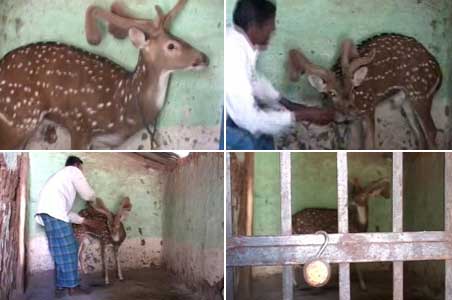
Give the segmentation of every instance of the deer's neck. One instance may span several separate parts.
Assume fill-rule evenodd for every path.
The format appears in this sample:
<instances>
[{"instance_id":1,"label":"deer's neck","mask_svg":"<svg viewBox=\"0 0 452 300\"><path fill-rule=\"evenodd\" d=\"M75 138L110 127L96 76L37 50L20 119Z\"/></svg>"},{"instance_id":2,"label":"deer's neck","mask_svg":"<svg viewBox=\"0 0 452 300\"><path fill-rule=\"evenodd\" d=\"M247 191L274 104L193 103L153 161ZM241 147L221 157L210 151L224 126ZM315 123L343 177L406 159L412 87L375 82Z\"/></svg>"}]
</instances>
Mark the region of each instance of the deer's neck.
<instances>
[{"instance_id":1,"label":"deer's neck","mask_svg":"<svg viewBox=\"0 0 452 300\"><path fill-rule=\"evenodd\" d=\"M358 223L361 231L367 231L368 223L368 206L366 205L357 205L356 208Z\"/></svg>"},{"instance_id":2,"label":"deer's neck","mask_svg":"<svg viewBox=\"0 0 452 300\"><path fill-rule=\"evenodd\" d=\"M147 124L153 124L157 115L162 108L164 104L167 92L167 89L171 72L163 69L158 66L158 64L146 65L141 54L134 72L129 74L124 83L125 87L125 99L127 106L126 122L128 122L130 126L135 126L139 128L143 128L143 121Z\"/></svg>"}]
</instances>

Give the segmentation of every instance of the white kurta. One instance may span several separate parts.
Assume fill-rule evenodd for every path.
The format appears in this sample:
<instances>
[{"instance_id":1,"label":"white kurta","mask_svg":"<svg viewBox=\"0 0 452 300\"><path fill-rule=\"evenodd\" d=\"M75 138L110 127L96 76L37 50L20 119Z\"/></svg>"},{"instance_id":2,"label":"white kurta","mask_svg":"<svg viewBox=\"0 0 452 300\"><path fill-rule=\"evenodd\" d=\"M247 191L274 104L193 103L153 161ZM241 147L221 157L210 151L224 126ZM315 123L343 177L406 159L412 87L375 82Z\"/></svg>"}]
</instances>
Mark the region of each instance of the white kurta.
<instances>
[{"instance_id":1,"label":"white kurta","mask_svg":"<svg viewBox=\"0 0 452 300\"><path fill-rule=\"evenodd\" d=\"M247 130L256 136L263 134L267 134L274 135L286 129L295 122L294 114L284 108L279 104L280 94L263 76L258 76L255 68L259 51L253 47L247 37L241 30L234 27L229 27L226 32L225 45L225 91L226 99L225 105L228 116L234 121L237 126ZM263 104L267 107L265 110L259 107L259 104Z\"/></svg>"},{"instance_id":2,"label":"white kurta","mask_svg":"<svg viewBox=\"0 0 452 300\"><path fill-rule=\"evenodd\" d=\"M95 198L95 193L88 183L81 170L73 166L67 166L62 169L49 178L42 189L39 196L37 212L36 211L35 219L40 225L44 225L42 219L38 214L47 214L50 216L63 221L79 224L83 223L83 218L76 213L71 212L77 192L81 198L87 201L93 201Z\"/></svg>"}]
</instances>

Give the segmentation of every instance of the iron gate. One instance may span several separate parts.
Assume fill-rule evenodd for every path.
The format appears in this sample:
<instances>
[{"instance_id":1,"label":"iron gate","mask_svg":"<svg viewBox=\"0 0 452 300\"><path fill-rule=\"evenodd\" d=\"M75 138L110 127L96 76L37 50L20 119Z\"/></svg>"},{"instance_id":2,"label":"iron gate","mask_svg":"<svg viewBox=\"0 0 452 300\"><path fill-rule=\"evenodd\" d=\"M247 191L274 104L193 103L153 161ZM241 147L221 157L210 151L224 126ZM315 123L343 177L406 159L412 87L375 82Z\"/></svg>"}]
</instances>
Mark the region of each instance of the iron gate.
<instances>
[{"instance_id":1,"label":"iron gate","mask_svg":"<svg viewBox=\"0 0 452 300\"><path fill-rule=\"evenodd\" d=\"M403 154L399 152L393 154L393 181L392 186L393 218L393 233L348 233L348 178L347 153L341 152L337 154L338 233L329 235L329 244L321 258L327 261L339 264L339 294L340 300L347 300L351 299L350 282L350 263L369 262L393 262L393 287L393 300L403 300L403 261L438 260L445 260L445 300L452 300L452 186L446 183L452 182L452 153L445 153L445 231L415 232L403 232ZM233 300L234 267L283 265L283 300L293 300L293 265L304 264L317 253L324 240L324 236L314 235L291 235L291 153L284 152L280 154L281 186L281 236L263 236L255 237L233 236L232 224L232 209L230 155L227 155L227 207L226 212L227 232L227 251L226 255L227 273L227 300Z\"/></svg>"}]
</instances>

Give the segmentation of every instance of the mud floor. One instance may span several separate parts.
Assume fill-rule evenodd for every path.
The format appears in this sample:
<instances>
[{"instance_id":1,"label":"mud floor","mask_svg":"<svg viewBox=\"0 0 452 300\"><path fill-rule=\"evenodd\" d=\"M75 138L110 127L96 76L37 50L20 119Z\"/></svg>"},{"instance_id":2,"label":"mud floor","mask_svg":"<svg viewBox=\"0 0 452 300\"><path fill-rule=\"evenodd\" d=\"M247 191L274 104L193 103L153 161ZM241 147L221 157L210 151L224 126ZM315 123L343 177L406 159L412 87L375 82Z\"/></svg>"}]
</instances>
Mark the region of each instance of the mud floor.
<instances>
[{"instance_id":1,"label":"mud floor","mask_svg":"<svg viewBox=\"0 0 452 300\"><path fill-rule=\"evenodd\" d=\"M105 286L101 274L91 274L82 276L82 286L87 287L92 291L89 295L68 297L70 296L66 296L60 299L83 300L124 300L135 299L158 300L189 300L202 299L203 297L188 288L165 270L160 268L150 268L146 269L124 271L124 281L118 281L114 276L113 272L109 273L113 281L109 286ZM28 286L25 297L15 297L15 300L46 300L55 299L54 294L54 275L52 271L35 274L29 278Z\"/></svg>"},{"instance_id":2,"label":"mud floor","mask_svg":"<svg viewBox=\"0 0 452 300\"><path fill-rule=\"evenodd\" d=\"M392 272L372 272L371 274L367 273L365 276L367 287L366 291L361 290L357 279L352 274L351 291L351 299L356 300L389 300L393 299L392 290ZM262 277L254 280L252 287L252 300L267 300L282 299L282 280L281 275L273 275L266 277ZM317 289L310 288L304 285L301 287L294 287L294 300L339 300L339 296L337 278L333 278L326 287ZM444 292L433 291L419 282L415 283L411 277L408 284L406 281L404 300L440 300L444 299ZM238 297L239 300L245 300L245 297Z\"/></svg>"}]
</instances>

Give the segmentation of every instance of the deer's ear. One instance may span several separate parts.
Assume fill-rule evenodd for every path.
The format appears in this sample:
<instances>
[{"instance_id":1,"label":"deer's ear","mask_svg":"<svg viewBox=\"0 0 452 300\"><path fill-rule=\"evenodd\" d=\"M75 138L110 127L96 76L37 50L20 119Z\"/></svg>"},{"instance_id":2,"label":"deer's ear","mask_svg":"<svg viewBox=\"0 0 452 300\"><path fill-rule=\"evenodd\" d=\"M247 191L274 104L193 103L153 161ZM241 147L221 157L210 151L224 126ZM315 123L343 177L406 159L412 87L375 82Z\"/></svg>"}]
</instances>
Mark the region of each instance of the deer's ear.
<instances>
[{"instance_id":1,"label":"deer's ear","mask_svg":"<svg viewBox=\"0 0 452 300\"><path fill-rule=\"evenodd\" d=\"M135 47L139 49L142 49L147 46L148 42L146 39L145 33L140 30L136 28L132 27L131 29L130 27L128 34L130 39Z\"/></svg>"},{"instance_id":2,"label":"deer's ear","mask_svg":"<svg viewBox=\"0 0 452 300\"><path fill-rule=\"evenodd\" d=\"M386 181L382 182L375 190L371 191L370 196L370 197L381 196L385 198L389 198L391 193L391 185Z\"/></svg>"},{"instance_id":3,"label":"deer's ear","mask_svg":"<svg viewBox=\"0 0 452 300\"><path fill-rule=\"evenodd\" d=\"M308 75L308 80L311 85L312 86L317 90L322 93L326 92L327 88L325 81L318 76L314 75Z\"/></svg>"},{"instance_id":4,"label":"deer's ear","mask_svg":"<svg viewBox=\"0 0 452 300\"><path fill-rule=\"evenodd\" d=\"M354 87L357 87L361 85L366 77L367 77L368 72L368 68L366 67L362 67L358 69L353 75L352 83Z\"/></svg>"}]
</instances>

